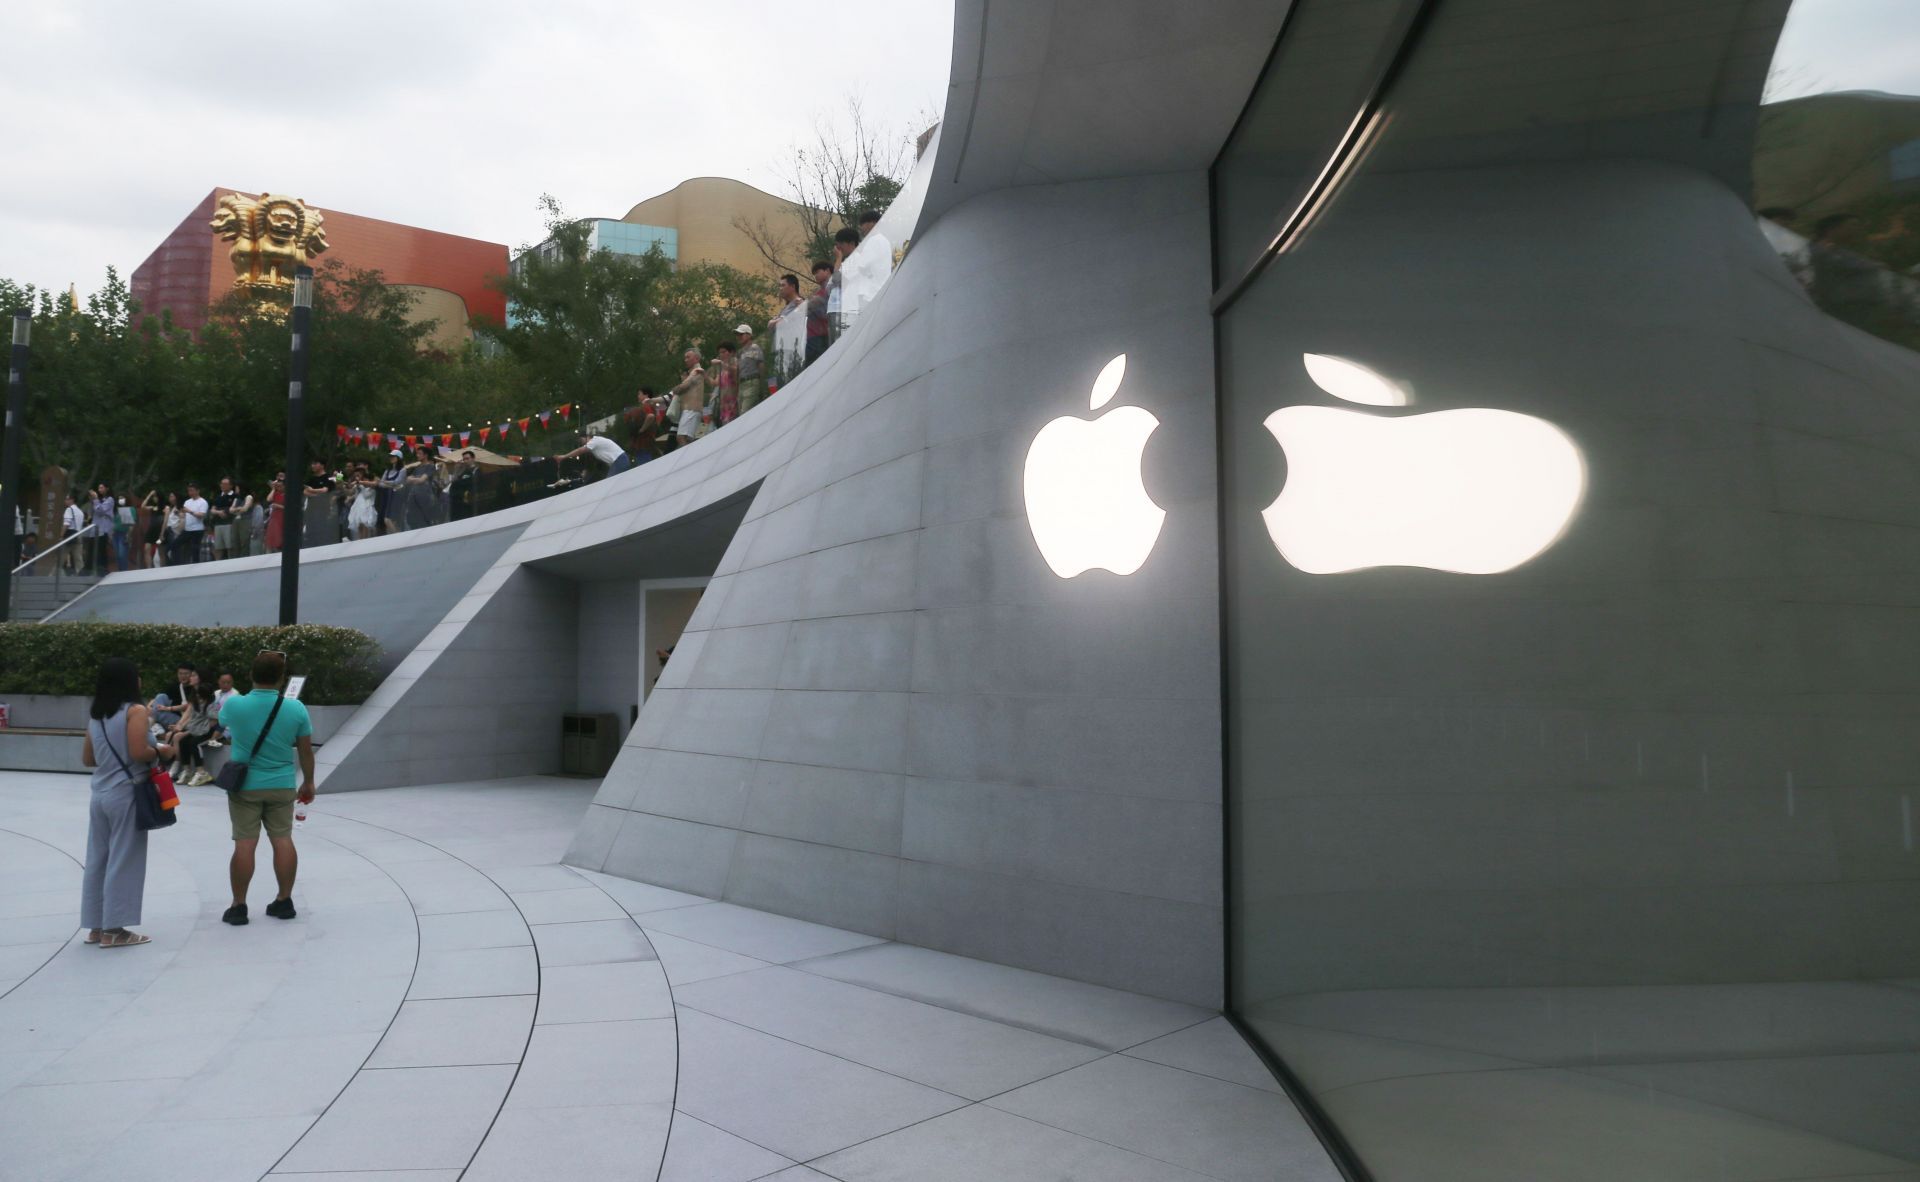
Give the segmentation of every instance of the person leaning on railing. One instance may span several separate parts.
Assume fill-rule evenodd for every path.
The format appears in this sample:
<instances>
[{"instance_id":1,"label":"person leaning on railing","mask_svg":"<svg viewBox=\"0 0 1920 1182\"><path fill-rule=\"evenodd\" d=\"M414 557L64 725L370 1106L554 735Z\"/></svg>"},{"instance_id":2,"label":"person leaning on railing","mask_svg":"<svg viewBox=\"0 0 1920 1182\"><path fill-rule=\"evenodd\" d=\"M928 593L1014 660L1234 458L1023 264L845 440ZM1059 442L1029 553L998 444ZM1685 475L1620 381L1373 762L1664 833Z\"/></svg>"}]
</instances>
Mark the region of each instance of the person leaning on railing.
<instances>
[{"instance_id":1,"label":"person leaning on railing","mask_svg":"<svg viewBox=\"0 0 1920 1182\"><path fill-rule=\"evenodd\" d=\"M816 260L812 265L812 273L817 289L806 300L806 339L803 365L810 365L825 352L831 341L830 284L834 277L834 263L824 260Z\"/></svg>"}]
</instances>

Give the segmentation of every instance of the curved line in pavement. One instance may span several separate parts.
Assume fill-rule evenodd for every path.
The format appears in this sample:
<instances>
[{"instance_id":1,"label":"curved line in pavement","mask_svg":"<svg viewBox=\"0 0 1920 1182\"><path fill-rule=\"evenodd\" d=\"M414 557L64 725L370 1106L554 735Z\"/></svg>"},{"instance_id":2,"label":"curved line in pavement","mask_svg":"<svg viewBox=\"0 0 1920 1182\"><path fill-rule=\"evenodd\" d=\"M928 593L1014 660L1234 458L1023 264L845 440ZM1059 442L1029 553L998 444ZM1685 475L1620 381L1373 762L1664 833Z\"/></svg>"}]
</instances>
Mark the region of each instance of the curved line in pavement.
<instances>
[{"instance_id":1,"label":"curved line in pavement","mask_svg":"<svg viewBox=\"0 0 1920 1182\"><path fill-rule=\"evenodd\" d=\"M420 960L420 938L419 915L405 887L378 863L355 850L324 837L314 838L346 852L363 861L387 878L401 894L415 923L416 944L414 961L407 986L387 1023L361 1063L354 1070L342 1086L300 1134L287 1146L263 1175L263 1179L271 1175L284 1160L325 1117L337 1101L366 1068L367 1064L384 1041L405 1005L418 972Z\"/></svg>"},{"instance_id":2,"label":"curved line in pavement","mask_svg":"<svg viewBox=\"0 0 1920 1182\"><path fill-rule=\"evenodd\" d=\"M506 897L528 931L530 944L534 951L536 972L535 1013L529 1024L527 1039L523 1046L518 1060L515 1064L514 1074L503 1094L501 1100L487 1126L462 1172L470 1168L489 1139L508 1099L510 1098L524 1064L525 1057L530 1045L533 1032L538 1023L538 1009L541 990L544 984L544 968L540 961L537 942L531 930L534 925L527 922L524 913L510 891L501 885L486 871L463 858L430 841L405 832L372 822L340 815L341 819L370 828L390 833L436 850L478 874L492 884ZM668 1137L663 1138L660 1162L656 1166L655 1175L656 1181L664 1164L667 1143L671 1135L672 1118L677 1111L678 1084L680 1072L679 1058L680 1054L677 1014L669 1018L673 1023L675 1043L674 1095L669 1110ZM652 950L651 942L644 929L625 907L596 884L582 876L572 867L562 867L572 874L585 886L592 887L617 906ZM418 961L418 946L416 952L416 972ZM672 997L670 982L668 997ZM662 965L662 975L664 980L665 974ZM416 912L416 928L418 923L418 916ZM404 885L399 888L405 893ZM410 907L412 897L408 896ZM291 1152L293 1145L286 1151ZM385 1031L381 1037L384 1041ZM370 1051L368 1059L373 1055ZM280 1164L276 1161L275 1168ZM377 1042L374 1051L378 1049ZM364 1063L360 1070L364 1070ZM397 886L401 885L395 880ZM658 963L656 950L656 963Z\"/></svg>"},{"instance_id":3,"label":"curved line in pavement","mask_svg":"<svg viewBox=\"0 0 1920 1182\"><path fill-rule=\"evenodd\" d=\"M0 1000L5 998L30 980L62 952L66 949L71 940L71 935L62 939L45 960L4 991L0 991ZM84 873L84 862L74 856L66 850L38 837L11 829L0 828L0 833L8 834L46 847L66 858Z\"/></svg>"}]
</instances>

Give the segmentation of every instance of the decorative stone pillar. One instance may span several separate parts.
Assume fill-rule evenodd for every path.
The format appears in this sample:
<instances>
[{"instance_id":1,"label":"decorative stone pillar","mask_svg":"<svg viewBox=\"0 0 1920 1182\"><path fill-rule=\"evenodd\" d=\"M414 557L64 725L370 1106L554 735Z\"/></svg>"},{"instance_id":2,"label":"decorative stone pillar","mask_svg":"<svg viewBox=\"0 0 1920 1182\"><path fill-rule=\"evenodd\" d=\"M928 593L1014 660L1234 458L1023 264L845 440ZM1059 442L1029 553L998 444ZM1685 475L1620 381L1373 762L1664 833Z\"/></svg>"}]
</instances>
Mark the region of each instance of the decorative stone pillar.
<instances>
[{"instance_id":1,"label":"decorative stone pillar","mask_svg":"<svg viewBox=\"0 0 1920 1182\"><path fill-rule=\"evenodd\" d=\"M45 552L60 540L62 514L70 484L70 474L59 466L49 466L41 471L38 478L39 492L33 504L37 518L39 550ZM28 573L36 575L52 575L56 558L37 561Z\"/></svg>"}]
</instances>

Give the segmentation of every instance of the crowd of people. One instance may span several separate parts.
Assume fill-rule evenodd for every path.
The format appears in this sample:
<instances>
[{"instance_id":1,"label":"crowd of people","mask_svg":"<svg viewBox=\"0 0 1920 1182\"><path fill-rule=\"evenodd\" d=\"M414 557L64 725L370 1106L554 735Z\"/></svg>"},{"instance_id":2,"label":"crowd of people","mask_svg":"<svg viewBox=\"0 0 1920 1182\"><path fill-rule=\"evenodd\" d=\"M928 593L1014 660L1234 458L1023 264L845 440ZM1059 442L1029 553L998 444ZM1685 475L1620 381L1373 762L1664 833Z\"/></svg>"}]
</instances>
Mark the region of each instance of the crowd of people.
<instances>
[{"instance_id":1,"label":"crowd of people","mask_svg":"<svg viewBox=\"0 0 1920 1182\"><path fill-rule=\"evenodd\" d=\"M230 734L220 721L222 707L235 692L235 678L231 672L218 672L211 683L205 680L197 665L184 661L176 667L174 682L147 702L151 725L151 742L176 750L169 772L175 779L192 787L212 782L207 768L206 751L220 749L230 741Z\"/></svg>"},{"instance_id":2,"label":"crowd of people","mask_svg":"<svg viewBox=\"0 0 1920 1182\"><path fill-rule=\"evenodd\" d=\"M250 493L233 477L222 477L209 497L198 483L188 483L183 492L150 490L137 502L102 483L68 493L60 524L58 563L64 573L92 575L278 553L284 546L288 518L285 471L276 473L263 494ZM303 497L302 544L326 544L343 539L360 539L441 523L477 512L478 463L472 450L457 458L440 456L424 445L411 457L392 449L386 469L376 475L365 462L350 463L333 472L324 461L314 461L295 494ZM16 520L21 562L33 560L43 549L38 531Z\"/></svg>"},{"instance_id":3,"label":"crowd of people","mask_svg":"<svg viewBox=\"0 0 1920 1182\"><path fill-rule=\"evenodd\" d=\"M710 359L697 347L683 353L683 377L666 395L642 386L635 407L626 415L631 432L626 445L601 437L582 436L581 446L562 459L590 453L616 473L690 443L745 414L813 362L848 328L890 275L895 260L890 243L878 231L881 213L866 209L857 218L857 227L842 228L835 236L831 257L812 262L814 290L803 297L801 279L789 272L779 282L781 310L767 323L774 351L770 357L748 323L736 325L733 339L715 344Z\"/></svg>"},{"instance_id":4,"label":"crowd of people","mask_svg":"<svg viewBox=\"0 0 1920 1182\"><path fill-rule=\"evenodd\" d=\"M859 215L855 226L837 231L829 257L811 262L814 291L802 298L802 281L792 273L783 276L780 283L781 310L770 322L775 348L774 368L777 379L786 381L819 358L864 309L890 275L895 259L891 243L878 231L881 213L868 209Z\"/></svg>"},{"instance_id":5,"label":"crowd of people","mask_svg":"<svg viewBox=\"0 0 1920 1182\"><path fill-rule=\"evenodd\" d=\"M878 230L881 214L869 209L835 236L831 257L812 262L813 292L803 296L801 279L791 273L780 278L781 309L768 323L773 353L762 347L753 326L743 323L709 351L686 349L681 380L664 394L644 385L614 430L626 434L581 434L578 446L563 455L519 465L536 477L493 480L477 450L391 449L385 468L376 474L368 462L351 462L335 470L316 460L294 494L302 498L302 547L362 539L435 525L488 511L488 486L503 486L510 504L581 483L564 468L567 461L591 457L613 476L684 446L747 413L826 351L885 283L895 261L891 245ZM59 561L66 572L94 574L277 553L284 547L287 516L287 475L281 471L258 496L229 475L208 496L198 484L188 483L183 493L149 491L137 502L103 484L69 493L61 522L61 539L82 538L63 547ZM42 546L37 532L24 530L20 559L31 559Z\"/></svg>"}]
</instances>

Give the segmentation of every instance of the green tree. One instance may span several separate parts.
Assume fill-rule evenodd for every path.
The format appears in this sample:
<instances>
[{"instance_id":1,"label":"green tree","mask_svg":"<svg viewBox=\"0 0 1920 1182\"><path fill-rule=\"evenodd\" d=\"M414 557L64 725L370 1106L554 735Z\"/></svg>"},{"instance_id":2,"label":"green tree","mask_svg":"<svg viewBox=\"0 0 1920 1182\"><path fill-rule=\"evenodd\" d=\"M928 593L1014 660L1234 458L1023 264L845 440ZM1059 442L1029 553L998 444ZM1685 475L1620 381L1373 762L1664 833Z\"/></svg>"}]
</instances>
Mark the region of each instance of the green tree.
<instances>
[{"instance_id":1,"label":"green tree","mask_svg":"<svg viewBox=\"0 0 1920 1182\"><path fill-rule=\"evenodd\" d=\"M109 267L103 287L81 303L77 298L0 280L0 302L34 310L32 353L22 439L23 473L30 479L47 466L62 466L92 484L104 480L121 492L149 486L166 469L166 455L176 423L167 410L187 380L191 338L163 318L136 325L137 307L119 273Z\"/></svg>"},{"instance_id":2,"label":"green tree","mask_svg":"<svg viewBox=\"0 0 1920 1182\"><path fill-rule=\"evenodd\" d=\"M306 451L311 458L332 459L337 424L359 425L428 380L436 361L421 350L433 326L408 320L414 296L384 284L379 273L328 262L316 268L311 334L312 348L305 397ZM259 484L279 466L284 455L288 373L288 295L268 305L236 291L215 304L199 342L196 378L188 395L185 454ZM203 481L219 475L202 470Z\"/></svg>"},{"instance_id":3,"label":"green tree","mask_svg":"<svg viewBox=\"0 0 1920 1182\"><path fill-rule=\"evenodd\" d=\"M537 391L535 404L572 402L595 416L630 402L638 385L669 385L681 375L680 356L686 347L699 347L704 355L739 322L763 323L771 310L772 294L768 282L721 264L694 264L677 269L656 247L642 256L592 249L592 223L568 217L551 195L541 197L549 235L545 242L522 252L510 274L496 283L511 307L511 325L475 324L476 330L497 341L519 375Z\"/></svg>"},{"instance_id":4,"label":"green tree","mask_svg":"<svg viewBox=\"0 0 1920 1182\"><path fill-rule=\"evenodd\" d=\"M856 227L860 212L869 209L884 213L902 188L912 166L911 137L870 123L858 98L847 99L845 120L831 122L824 118L816 121L814 143L798 146L775 167L792 207L792 225L782 226L763 219L735 218L734 227L748 237L775 276L790 272L805 278L812 260L831 259L834 235L844 227Z\"/></svg>"},{"instance_id":5,"label":"green tree","mask_svg":"<svg viewBox=\"0 0 1920 1182\"><path fill-rule=\"evenodd\" d=\"M48 465L66 468L76 482L107 483L136 498L152 487L179 489L190 479L208 486L222 474L235 475L246 488L262 488L284 457L288 366L287 296L266 305L239 293L218 301L198 338L173 324L169 315L143 316L117 273L109 269L104 286L84 301L0 279L0 306L34 309L34 352L23 432L23 484ZM411 321L412 295L385 285L380 275L329 261L317 269L306 415L308 455L334 462L340 458L335 426L477 422L525 414L542 400L516 362L472 347L454 356L423 350L433 326Z\"/></svg>"}]
</instances>

